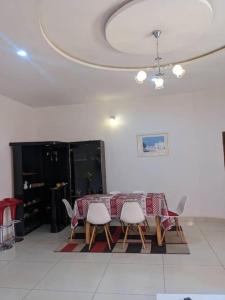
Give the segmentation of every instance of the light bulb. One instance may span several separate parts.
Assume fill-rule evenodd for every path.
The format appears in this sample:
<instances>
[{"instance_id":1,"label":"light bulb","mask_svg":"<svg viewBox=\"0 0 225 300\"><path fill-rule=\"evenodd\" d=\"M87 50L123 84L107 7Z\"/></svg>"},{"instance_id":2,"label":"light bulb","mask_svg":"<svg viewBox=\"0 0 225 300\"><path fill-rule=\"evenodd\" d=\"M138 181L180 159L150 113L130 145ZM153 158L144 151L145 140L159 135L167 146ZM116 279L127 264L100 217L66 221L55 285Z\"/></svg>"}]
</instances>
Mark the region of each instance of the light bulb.
<instances>
[{"instance_id":1,"label":"light bulb","mask_svg":"<svg viewBox=\"0 0 225 300\"><path fill-rule=\"evenodd\" d=\"M147 73L144 71L139 71L136 76L135 79L137 83L141 84L145 81L147 77Z\"/></svg>"},{"instance_id":2,"label":"light bulb","mask_svg":"<svg viewBox=\"0 0 225 300\"><path fill-rule=\"evenodd\" d=\"M154 77L152 80L155 84L155 89L163 89L164 87L164 79L162 77L158 76Z\"/></svg>"},{"instance_id":3,"label":"light bulb","mask_svg":"<svg viewBox=\"0 0 225 300\"><path fill-rule=\"evenodd\" d=\"M174 66L172 70L173 74L178 78L182 78L186 72L186 70L180 65L178 64Z\"/></svg>"}]
</instances>

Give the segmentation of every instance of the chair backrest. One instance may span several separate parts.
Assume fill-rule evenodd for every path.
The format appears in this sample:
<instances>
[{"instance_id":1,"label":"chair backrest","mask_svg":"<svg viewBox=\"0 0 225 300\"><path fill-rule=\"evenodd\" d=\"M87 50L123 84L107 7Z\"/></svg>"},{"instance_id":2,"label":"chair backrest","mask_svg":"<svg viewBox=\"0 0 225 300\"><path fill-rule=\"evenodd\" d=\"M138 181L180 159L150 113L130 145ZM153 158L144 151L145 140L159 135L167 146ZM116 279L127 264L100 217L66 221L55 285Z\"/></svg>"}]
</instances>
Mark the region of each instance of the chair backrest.
<instances>
[{"instance_id":1,"label":"chair backrest","mask_svg":"<svg viewBox=\"0 0 225 300\"><path fill-rule=\"evenodd\" d=\"M181 215L183 213L185 205L187 200L187 196L183 196L180 200L177 207L176 212L179 214L177 215Z\"/></svg>"},{"instance_id":2,"label":"chair backrest","mask_svg":"<svg viewBox=\"0 0 225 300\"><path fill-rule=\"evenodd\" d=\"M73 216L73 210L69 202L67 201L69 200L63 199L62 200L66 208L68 216L70 217L70 220Z\"/></svg>"},{"instance_id":3,"label":"chair backrest","mask_svg":"<svg viewBox=\"0 0 225 300\"><path fill-rule=\"evenodd\" d=\"M132 193L141 194L146 194L146 192L145 191L141 191L135 190L137 191L133 191Z\"/></svg>"},{"instance_id":4,"label":"chair backrest","mask_svg":"<svg viewBox=\"0 0 225 300\"><path fill-rule=\"evenodd\" d=\"M111 220L111 218L105 204L101 202L100 203L96 202L98 203L90 203L88 208L87 219L88 222L95 225L102 225L110 222Z\"/></svg>"},{"instance_id":5,"label":"chair backrest","mask_svg":"<svg viewBox=\"0 0 225 300\"><path fill-rule=\"evenodd\" d=\"M122 193L119 191L111 191L109 194L113 195Z\"/></svg>"},{"instance_id":6,"label":"chair backrest","mask_svg":"<svg viewBox=\"0 0 225 300\"><path fill-rule=\"evenodd\" d=\"M143 222L145 219L145 217L142 209L140 205L137 201L128 201L124 203L122 208L121 213L120 219L126 223L134 224Z\"/></svg>"}]
</instances>

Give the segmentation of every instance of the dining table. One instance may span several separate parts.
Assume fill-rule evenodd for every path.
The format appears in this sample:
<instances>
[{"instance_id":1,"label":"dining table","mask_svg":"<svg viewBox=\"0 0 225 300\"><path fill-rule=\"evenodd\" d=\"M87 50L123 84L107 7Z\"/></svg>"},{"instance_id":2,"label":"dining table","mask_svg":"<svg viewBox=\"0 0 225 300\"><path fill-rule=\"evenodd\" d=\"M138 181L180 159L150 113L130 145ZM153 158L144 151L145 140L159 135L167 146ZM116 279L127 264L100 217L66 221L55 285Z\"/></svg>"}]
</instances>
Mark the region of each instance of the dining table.
<instances>
[{"instance_id":1,"label":"dining table","mask_svg":"<svg viewBox=\"0 0 225 300\"><path fill-rule=\"evenodd\" d=\"M74 213L72 222L75 227L78 223L78 220L86 220L88 209L89 203L101 202L105 204L107 208L112 219L120 219L121 210L124 203L130 201L135 201L139 203L142 208L145 217L154 217L156 225L156 233L158 246L162 246L162 230L166 231L170 230L173 224L171 217L169 215L167 202L164 193L120 193L116 194L92 194L83 196L79 198L75 201L74 208ZM86 221L85 224L85 234L86 244L90 243L91 224Z\"/></svg>"}]
</instances>

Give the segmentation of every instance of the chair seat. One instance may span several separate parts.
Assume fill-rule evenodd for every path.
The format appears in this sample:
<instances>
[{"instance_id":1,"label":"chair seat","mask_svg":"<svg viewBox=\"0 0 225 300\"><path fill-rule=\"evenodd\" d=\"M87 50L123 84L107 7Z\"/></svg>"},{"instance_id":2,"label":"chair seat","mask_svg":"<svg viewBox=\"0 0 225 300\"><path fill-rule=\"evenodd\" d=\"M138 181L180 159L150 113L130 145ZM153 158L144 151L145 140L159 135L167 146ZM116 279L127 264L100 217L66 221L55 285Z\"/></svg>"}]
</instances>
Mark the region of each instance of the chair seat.
<instances>
[{"instance_id":1,"label":"chair seat","mask_svg":"<svg viewBox=\"0 0 225 300\"><path fill-rule=\"evenodd\" d=\"M172 217L177 217L180 216L176 213L172 211L168 211L168 215Z\"/></svg>"}]
</instances>

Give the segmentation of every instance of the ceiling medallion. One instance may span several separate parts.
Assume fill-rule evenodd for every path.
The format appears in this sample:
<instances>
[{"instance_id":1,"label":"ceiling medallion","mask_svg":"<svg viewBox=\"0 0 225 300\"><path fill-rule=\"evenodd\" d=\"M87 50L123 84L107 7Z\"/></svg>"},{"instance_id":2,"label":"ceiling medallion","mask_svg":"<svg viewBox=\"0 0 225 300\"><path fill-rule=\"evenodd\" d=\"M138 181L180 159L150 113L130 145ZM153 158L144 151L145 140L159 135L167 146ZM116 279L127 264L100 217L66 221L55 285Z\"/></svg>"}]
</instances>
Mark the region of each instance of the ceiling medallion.
<instances>
[{"instance_id":1,"label":"ceiling medallion","mask_svg":"<svg viewBox=\"0 0 225 300\"><path fill-rule=\"evenodd\" d=\"M138 83L143 83L146 79L148 70L155 73L153 80L158 89L164 85L164 70L168 69L180 79L185 73L184 67L201 59L207 58L213 54L217 54L225 50L224 40L221 38L218 43L210 44L207 38L207 33L211 36L213 32L219 29L212 21L220 6L213 5L213 9L208 0L166 0L168 1L160 0L155 1L145 0L141 0L126 1L126 4L118 7L111 15L106 23L102 24L105 28L105 34L102 34L102 38L108 45L104 47L104 43L97 42L90 44L90 48L95 47L96 53L99 53L99 59L95 59L96 56L92 56L87 53L83 54L82 49L87 49L87 43L82 44L79 49L79 44L83 40L75 39L77 43L70 42L74 31L74 16L71 12L71 5L75 5L72 0L68 1L68 7L63 4L57 13L50 7L54 7L54 1L50 1L46 0L46 3L52 3L49 7L43 6L41 17L39 20L40 30L45 40L50 46L55 51L65 58L82 65L96 69L114 71L119 71L138 72L136 79ZM189 47L190 43L193 43L194 38L198 40L200 34L204 39L200 45L199 52ZM58 15L65 21L63 29L68 33L63 35L61 31L57 32L58 20ZM160 52L164 56L162 61L158 54L158 48L155 62L154 63L155 52L154 48L156 40L157 48L160 38ZM163 30L162 37L160 30L156 30L151 34L156 24ZM181 50L177 51L177 40L183 47ZM143 16L132 23L134 16ZM190 24L190 11L193 16ZM158 14L156 14L154 8L157 8ZM187 39L185 33L191 38ZM190 48L190 51L182 51ZM162 16L159 21L158 15ZM210 47L215 48L209 51ZM169 15L170 18L163 17ZM177 10L172 9L176 6ZM79 31L76 36L79 37ZM147 63L153 61L150 65ZM169 4L173 1L173 5ZM110 47L110 51L106 50Z\"/></svg>"},{"instance_id":2,"label":"ceiling medallion","mask_svg":"<svg viewBox=\"0 0 225 300\"><path fill-rule=\"evenodd\" d=\"M152 80L153 81L155 85L155 89L159 90L164 88L164 73L162 72L160 62L162 59L159 55L159 39L162 33L162 31L160 30L154 30L152 33L156 40L156 57L155 59L156 63L156 67L157 71ZM177 78L179 78L183 77L186 72L184 68L179 64L175 64L172 70L172 71L174 75L176 75ZM144 71L142 70L138 72L135 78L136 82L142 85L147 78L147 73Z\"/></svg>"}]
</instances>

